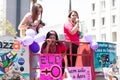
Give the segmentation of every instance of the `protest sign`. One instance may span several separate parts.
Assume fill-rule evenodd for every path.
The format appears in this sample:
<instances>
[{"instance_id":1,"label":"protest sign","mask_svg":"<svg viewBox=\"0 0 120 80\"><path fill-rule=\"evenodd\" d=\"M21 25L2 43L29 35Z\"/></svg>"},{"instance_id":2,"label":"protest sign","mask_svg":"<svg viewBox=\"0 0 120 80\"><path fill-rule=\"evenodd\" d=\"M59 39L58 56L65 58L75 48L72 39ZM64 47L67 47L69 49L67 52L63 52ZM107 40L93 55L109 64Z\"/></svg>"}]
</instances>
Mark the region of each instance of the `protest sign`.
<instances>
[{"instance_id":1,"label":"protest sign","mask_svg":"<svg viewBox=\"0 0 120 80\"><path fill-rule=\"evenodd\" d=\"M91 67L68 67L68 71L72 79L73 80L92 80L91 75Z\"/></svg>"},{"instance_id":2,"label":"protest sign","mask_svg":"<svg viewBox=\"0 0 120 80\"><path fill-rule=\"evenodd\" d=\"M62 80L62 56L59 54L40 54L39 56L40 70L40 80Z\"/></svg>"}]
</instances>

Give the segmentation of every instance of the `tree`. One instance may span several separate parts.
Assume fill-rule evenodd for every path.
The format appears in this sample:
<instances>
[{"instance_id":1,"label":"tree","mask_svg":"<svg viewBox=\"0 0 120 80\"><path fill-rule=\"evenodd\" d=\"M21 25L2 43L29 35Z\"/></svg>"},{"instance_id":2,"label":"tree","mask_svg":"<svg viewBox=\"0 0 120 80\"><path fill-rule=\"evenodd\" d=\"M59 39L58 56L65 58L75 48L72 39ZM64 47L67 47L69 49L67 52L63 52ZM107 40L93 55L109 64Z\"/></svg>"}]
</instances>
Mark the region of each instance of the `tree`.
<instances>
[{"instance_id":1,"label":"tree","mask_svg":"<svg viewBox=\"0 0 120 80\"><path fill-rule=\"evenodd\" d=\"M17 34L17 32L13 26L8 20L4 19L0 19L0 28L1 30L3 35L16 36Z\"/></svg>"},{"instance_id":2,"label":"tree","mask_svg":"<svg viewBox=\"0 0 120 80\"><path fill-rule=\"evenodd\" d=\"M17 30L16 32L15 28L13 28L13 26L7 19L6 21L6 35L16 36L17 34Z\"/></svg>"}]
</instances>

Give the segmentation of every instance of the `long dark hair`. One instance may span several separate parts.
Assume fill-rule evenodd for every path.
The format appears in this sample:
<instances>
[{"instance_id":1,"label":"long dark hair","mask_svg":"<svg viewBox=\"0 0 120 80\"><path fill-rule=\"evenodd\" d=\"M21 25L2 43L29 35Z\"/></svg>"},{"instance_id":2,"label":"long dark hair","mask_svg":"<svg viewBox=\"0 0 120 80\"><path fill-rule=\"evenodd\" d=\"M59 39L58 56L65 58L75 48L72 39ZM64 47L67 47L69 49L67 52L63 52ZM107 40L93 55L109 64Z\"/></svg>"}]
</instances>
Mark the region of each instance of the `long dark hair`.
<instances>
[{"instance_id":1,"label":"long dark hair","mask_svg":"<svg viewBox=\"0 0 120 80\"><path fill-rule=\"evenodd\" d=\"M55 35L56 39L57 40L58 40L58 36L56 31L52 30L51 30L47 33L46 38L47 40L51 35Z\"/></svg>"},{"instance_id":2,"label":"long dark hair","mask_svg":"<svg viewBox=\"0 0 120 80\"><path fill-rule=\"evenodd\" d=\"M51 35L55 35L57 43L56 41L56 43L59 44L61 42L57 41L60 39L58 39L58 35L56 31L52 30L50 30L46 35L46 39L48 39ZM47 43L45 40L44 45L46 48Z\"/></svg>"},{"instance_id":3,"label":"long dark hair","mask_svg":"<svg viewBox=\"0 0 120 80\"><path fill-rule=\"evenodd\" d=\"M118 77L117 76L113 76L113 78L116 78L114 79L118 80Z\"/></svg>"},{"instance_id":4,"label":"long dark hair","mask_svg":"<svg viewBox=\"0 0 120 80\"><path fill-rule=\"evenodd\" d=\"M68 14L68 18L70 18L72 13L74 13L72 12L76 13L78 18L79 18L78 12L74 10L73 10Z\"/></svg>"}]
</instances>

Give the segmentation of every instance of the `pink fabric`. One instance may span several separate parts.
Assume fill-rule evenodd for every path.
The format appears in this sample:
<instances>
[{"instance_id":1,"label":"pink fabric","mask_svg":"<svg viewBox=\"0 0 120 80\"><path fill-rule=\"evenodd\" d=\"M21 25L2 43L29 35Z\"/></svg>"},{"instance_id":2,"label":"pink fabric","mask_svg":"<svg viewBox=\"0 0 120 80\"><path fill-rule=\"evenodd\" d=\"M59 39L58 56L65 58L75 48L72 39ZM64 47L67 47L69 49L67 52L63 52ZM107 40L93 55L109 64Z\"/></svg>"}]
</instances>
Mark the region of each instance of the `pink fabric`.
<instances>
[{"instance_id":1,"label":"pink fabric","mask_svg":"<svg viewBox=\"0 0 120 80\"><path fill-rule=\"evenodd\" d=\"M78 42L79 42L79 31L78 31L74 34L72 34L74 35L70 34L70 30L74 27L74 25L68 21L64 24L64 32L65 40L69 41Z\"/></svg>"}]
</instances>

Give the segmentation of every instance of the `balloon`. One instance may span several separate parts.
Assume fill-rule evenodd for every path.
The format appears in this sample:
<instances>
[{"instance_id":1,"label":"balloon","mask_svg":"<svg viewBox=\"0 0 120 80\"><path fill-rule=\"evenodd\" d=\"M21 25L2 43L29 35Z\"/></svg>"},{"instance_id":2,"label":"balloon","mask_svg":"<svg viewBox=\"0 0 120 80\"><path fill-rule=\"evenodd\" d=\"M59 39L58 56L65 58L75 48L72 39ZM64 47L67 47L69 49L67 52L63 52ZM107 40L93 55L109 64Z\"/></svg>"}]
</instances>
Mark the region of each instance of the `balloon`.
<instances>
[{"instance_id":1,"label":"balloon","mask_svg":"<svg viewBox=\"0 0 120 80\"><path fill-rule=\"evenodd\" d=\"M34 41L30 46L30 50L34 53L37 53L40 49L40 47L38 43Z\"/></svg>"},{"instance_id":2,"label":"balloon","mask_svg":"<svg viewBox=\"0 0 120 80\"><path fill-rule=\"evenodd\" d=\"M90 46L93 50L96 50L98 47L98 43L96 42L92 42L91 41Z\"/></svg>"},{"instance_id":3,"label":"balloon","mask_svg":"<svg viewBox=\"0 0 120 80\"><path fill-rule=\"evenodd\" d=\"M85 35L85 40L88 42L92 42L92 37L89 33L88 35Z\"/></svg>"},{"instance_id":4,"label":"balloon","mask_svg":"<svg viewBox=\"0 0 120 80\"><path fill-rule=\"evenodd\" d=\"M38 43L41 42L43 42L45 40L45 36L43 35L38 34L38 36L37 34L34 38L34 41Z\"/></svg>"},{"instance_id":5,"label":"balloon","mask_svg":"<svg viewBox=\"0 0 120 80\"><path fill-rule=\"evenodd\" d=\"M33 39L35 35L36 34L34 30L32 29L27 29L26 32L26 36L31 36Z\"/></svg>"},{"instance_id":6,"label":"balloon","mask_svg":"<svg viewBox=\"0 0 120 80\"><path fill-rule=\"evenodd\" d=\"M25 45L31 45L33 43L34 39L30 36L25 36L22 41L22 44Z\"/></svg>"}]
</instances>

